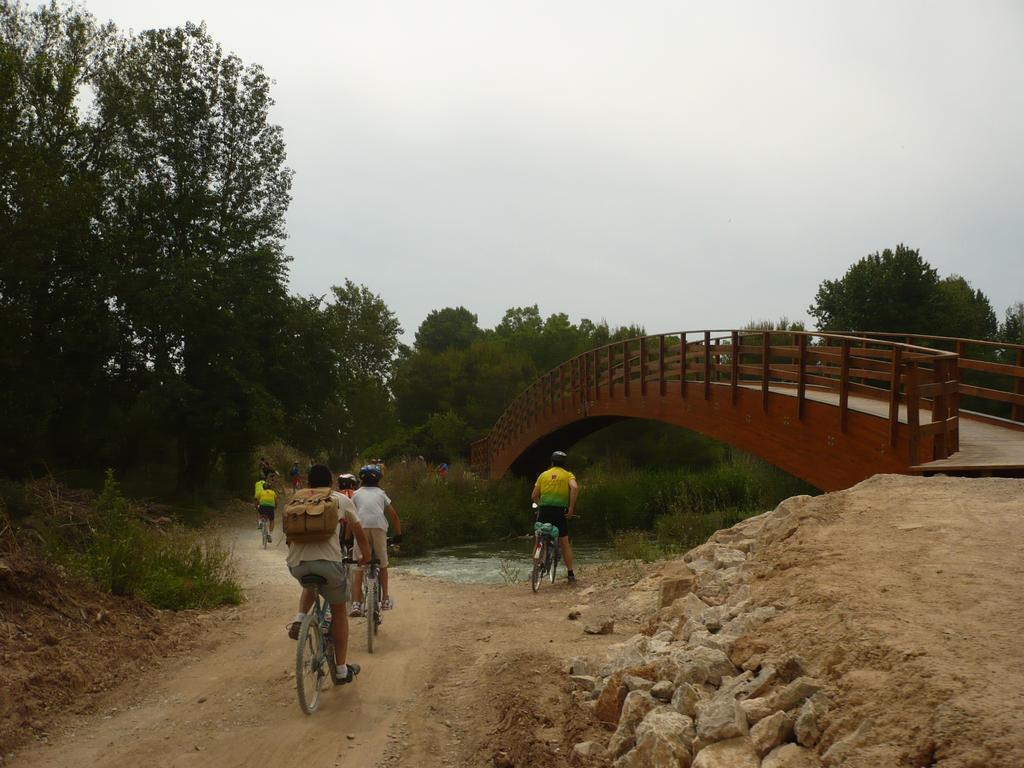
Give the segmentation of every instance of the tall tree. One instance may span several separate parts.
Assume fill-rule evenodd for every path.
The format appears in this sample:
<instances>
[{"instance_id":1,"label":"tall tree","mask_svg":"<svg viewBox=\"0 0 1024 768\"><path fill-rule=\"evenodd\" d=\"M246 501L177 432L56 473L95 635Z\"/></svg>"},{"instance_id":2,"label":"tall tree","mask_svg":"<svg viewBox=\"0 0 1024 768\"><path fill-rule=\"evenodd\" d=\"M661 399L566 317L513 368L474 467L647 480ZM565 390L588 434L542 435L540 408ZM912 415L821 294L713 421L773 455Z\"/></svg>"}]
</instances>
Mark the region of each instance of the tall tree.
<instances>
[{"instance_id":1,"label":"tall tree","mask_svg":"<svg viewBox=\"0 0 1024 768\"><path fill-rule=\"evenodd\" d=\"M219 456L246 452L272 404L261 382L261 343L272 336L285 306L284 216L289 200L291 171L286 168L282 130L269 122L269 80L259 66L244 66L236 56L225 55L203 26L188 24L183 28L148 31L123 41L97 78L98 131L111 137L104 177L105 208L99 226L118 270L115 298L133 342L132 354L119 361L122 372L144 376L146 389L172 413L181 483L194 488L205 483Z\"/></svg>"},{"instance_id":2,"label":"tall tree","mask_svg":"<svg viewBox=\"0 0 1024 768\"><path fill-rule=\"evenodd\" d=\"M930 333L934 330L937 313L936 301L937 271L921 258L919 251L900 244L893 250L889 249L864 257L850 267L841 279L822 281L808 313L817 320L818 329L833 331L893 331L915 333Z\"/></svg>"},{"instance_id":3,"label":"tall tree","mask_svg":"<svg viewBox=\"0 0 1024 768\"><path fill-rule=\"evenodd\" d=\"M431 311L418 328L415 335L415 346L418 350L434 353L441 353L448 349L464 349L484 335L478 325L478 316L461 306L455 308L449 307Z\"/></svg>"}]
</instances>

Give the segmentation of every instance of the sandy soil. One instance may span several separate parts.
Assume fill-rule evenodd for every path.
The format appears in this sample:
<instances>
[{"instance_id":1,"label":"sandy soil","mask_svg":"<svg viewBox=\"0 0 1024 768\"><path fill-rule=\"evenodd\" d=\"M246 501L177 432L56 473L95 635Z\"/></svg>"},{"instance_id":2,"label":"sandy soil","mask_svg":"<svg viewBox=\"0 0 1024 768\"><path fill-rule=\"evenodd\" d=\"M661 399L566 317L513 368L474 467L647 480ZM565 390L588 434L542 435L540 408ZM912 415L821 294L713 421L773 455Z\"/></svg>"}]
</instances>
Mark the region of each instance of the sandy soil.
<instances>
[{"instance_id":1,"label":"sandy soil","mask_svg":"<svg viewBox=\"0 0 1024 768\"><path fill-rule=\"evenodd\" d=\"M284 567L284 545L263 552L247 516L224 534L235 541L249 601L243 607L205 614L208 627L198 647L173 653L152 672L147 662L92 714L73 714L61 705L53 708L48 744L37 742L6 761L15 768L71 766L153 767L366 766L417 768L460 766L568 767L572 744L588 739L608 740L570 690L565 661L573 656L601 658L607 645L635 634L654 611L660 572L670 572L679 562L584 572L576 589L561 581L533 596L526 584L503 586L455 585L392 572L397 609L386 615L377 654L365 653L364 622L355 620L349 657L365 670L355 685L326 690L319 713L305 717L295 704L294 645L284 634L298 591ZM751 560L754 603L777 605L782 611L746 641L764 655L799 654L833 700L818 751L845 746L829 765L868 767L1017 768L1024 765L1024 740L1018 721L1024 709L1024 612L1024 480L878 477L839 493L800 502L799 527L760 546ZM616 618L615 635L589 636L566 614L575 607L587 618L611 612Z\"/></svg>"},{"instance_id":2,"label":"sandy soil","mask_svg":"<svg viewBox=\"0 0 1024 768\"><path fill-rule=\"evenodd\" d=\"M1019 721L1024 708L1024 611L1024 481L1005 479L919 478L879 475L849 490L816 498L800 514L806 516L797 532L757 556L769 566L754 593L760 601L786 606L781 617L766 624L757 640L770 650L796 651L818 669L837 698L823 747L860 729L841 764L850 768L882 766L941 766L945 768L1019 768L1024 765L1024 734Z\"/></svg>"},{"instance_id":3,"label":"sandy soil","mask_svg":"<svg viewBox=\"0 0 1024 768\"><path fill-rule=\"evenodd\" d=\"M495 738L511 729L510 748L537 748L541 765L561 765L576 736L593 727L571 702L563 658L576 652L593 654L618 637L584 637L578 621L567 621L568 607L580 600L580 591L561 582L533 596L527 584L512 586L455 585L392 572L396 610L387 614L373 656L366 653L364 620L353 620L349 657L364 668L355 685L326 689L318 713L306 717L297 707L293 674L295 643L287 638L284 627L293 614L299 589L285 569L283 543L263 552L247 516L225 532L240 559L248 602L244 607L209 614L210 627L199 646L122 687L91 715L56 720L49 741L21 750L5 764L17 768L33 768L95 765L113 768L228 766L422 766L489 764ZM563 716L577 724L563 729Z\"/></svg>"}]
</instances>

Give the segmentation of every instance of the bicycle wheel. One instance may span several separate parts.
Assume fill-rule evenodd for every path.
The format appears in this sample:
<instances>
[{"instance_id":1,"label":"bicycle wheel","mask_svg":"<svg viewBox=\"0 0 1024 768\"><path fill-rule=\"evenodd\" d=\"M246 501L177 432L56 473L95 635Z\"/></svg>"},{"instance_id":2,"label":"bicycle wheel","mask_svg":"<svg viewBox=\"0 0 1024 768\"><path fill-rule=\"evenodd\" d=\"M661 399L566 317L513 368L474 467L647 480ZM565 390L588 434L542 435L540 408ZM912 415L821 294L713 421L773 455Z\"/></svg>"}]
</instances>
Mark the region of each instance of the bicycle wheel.
<instances>
[{"instance_id":1,"label":"bicycle wheel","mask_svg":"<svg viewBox=\"0 0 1024 768\"><path fill-rule=\"evenodd\" d=\"M542 579L543 573L541 563L534 561L531 576L531 588L534 593L538 592Z\"/></svg>"},{"instance_id":2,"label":"bicycle wheel","mask_svg":"<svg viewBox=\"0 0 1024 768\"><path fill-rule=\"evenodd\" d=\"M262 529L262 545L265 550L268 546L270 538L269 528L266 522L264 522L261 527Z\"/></svg>"},{"instance_id":3,"label":"bicycle wheel","mask_svg":"<svg viewBox=\"0 0 1024 768\"><path fill-rule=\"evenodd\" d=\"M324 665L323 636L314 610L306 615L300 627L296 650L296 681L299 706L306 715L311 714L318 708L324 676Z\"/></svg>"},{"instance_id":4,"label":"bicycle wheel","mask_svg":"<svg viewBox=\"0 0 1024 768\"><path fill-rule=\"evenodd\" d=\"M551 547L550 570L549 579L550 577L550 583L554 584L556 576L556 572L559 559L559 548L557 542L548 545Z\"/></svg>"},{"instance_id":5,"label":"bicycle wheel","mask_svg":"<svg viewBox=\"0 0 1024 768\"><path fill-rule=\"evenodd\" d=\"M367 578L365 582L364 599L364 605L366 617L367 629L367 651L372 654L374 651L373 647L376 624L377 600L377 587L376 580Z\"/></svg>"}]
</instances>

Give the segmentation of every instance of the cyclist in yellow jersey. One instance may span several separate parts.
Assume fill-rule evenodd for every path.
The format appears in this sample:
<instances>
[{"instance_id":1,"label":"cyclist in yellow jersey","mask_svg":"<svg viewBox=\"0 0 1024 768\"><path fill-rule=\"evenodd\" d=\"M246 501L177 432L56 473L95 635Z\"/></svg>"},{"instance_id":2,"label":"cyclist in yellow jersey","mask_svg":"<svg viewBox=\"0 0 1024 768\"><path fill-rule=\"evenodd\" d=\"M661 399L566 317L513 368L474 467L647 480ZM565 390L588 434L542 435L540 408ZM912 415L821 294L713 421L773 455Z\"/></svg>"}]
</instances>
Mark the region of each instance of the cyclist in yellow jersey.
<instances>
[{"instance_id":1,"label":"cyclist in yellow jersey","mask_svg":"<svg viewBox=\"0 0 1024 768\"><path fill-rule=\"evenodd\" d=\"M563 451L555 451L551 457L551 467L538 475L531 497L534 503L538 504L537 522L554 524L559 530L559 544L568 574L568 583L575 583L572 550L569 538L568 520L574 517L574 509L579 489L575 476L564 468L567 456Z\"/></svg>"},{"instance_id":2,"label":"cyclist in yellow jersey","mask_svg":"<svg viewBox=\"0 0 1024 768\"><path fill-rule=\"evenodd\" d=\"M267 481L258 495L258 504L259 516L267 518L269 531L272 535L275 526L275 518L277 499L277 494ZM272 541L272 536L268 533L268 541Z\"/></svg>"}]
</instances>

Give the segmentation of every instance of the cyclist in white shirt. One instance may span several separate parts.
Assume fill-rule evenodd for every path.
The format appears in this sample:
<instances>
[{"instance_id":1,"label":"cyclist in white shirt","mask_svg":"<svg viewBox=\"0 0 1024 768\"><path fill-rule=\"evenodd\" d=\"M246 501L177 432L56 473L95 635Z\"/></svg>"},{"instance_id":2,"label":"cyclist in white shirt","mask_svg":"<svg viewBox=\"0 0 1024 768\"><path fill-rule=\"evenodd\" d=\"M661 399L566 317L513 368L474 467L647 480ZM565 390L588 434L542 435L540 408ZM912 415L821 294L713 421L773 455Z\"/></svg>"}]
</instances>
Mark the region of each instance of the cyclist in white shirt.
<instances>
[{"instance_id":1,"label":"cyclist in white shirt","mask_svg":"<svg viewBox=\"0 0 1024 768\"><path fill-rule=\"evenodd\" d=\"M390 520L394 527L393 543L401 543L401 523L389 497L379 486L382 476L380 466L368 465L360 468L359 475L361 486L352 496L361 525L369 541L370 546L380 561L380 578L383 610L390 610L395 606L389 594L387 545L387 534ZM353 599L350 616L365 616L365 606L361 604L363 575L361 570L356 570L352 595ZM354 550L355 559L362 559L363 554L357 540Z\"/></svg>"}]
</instances>

